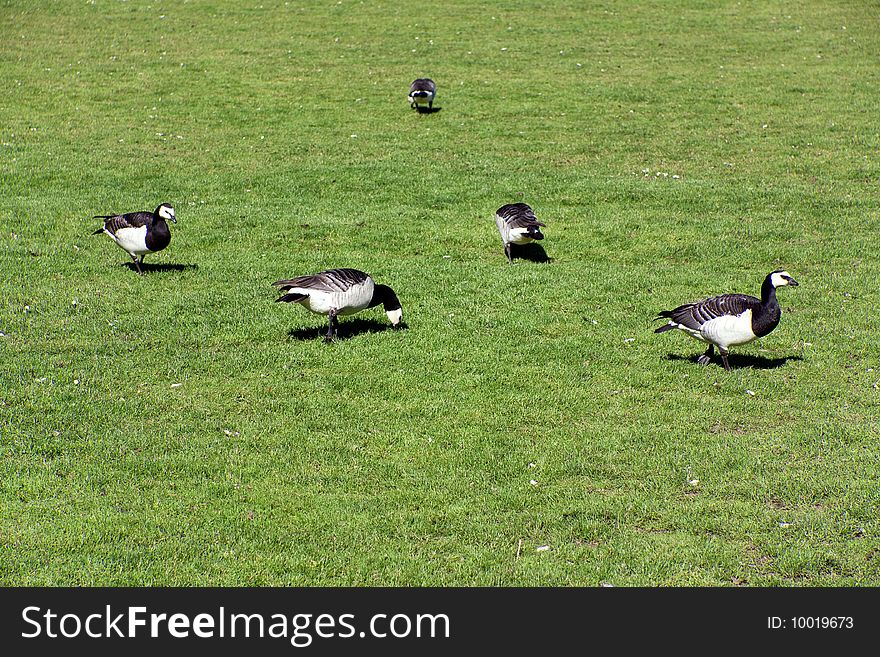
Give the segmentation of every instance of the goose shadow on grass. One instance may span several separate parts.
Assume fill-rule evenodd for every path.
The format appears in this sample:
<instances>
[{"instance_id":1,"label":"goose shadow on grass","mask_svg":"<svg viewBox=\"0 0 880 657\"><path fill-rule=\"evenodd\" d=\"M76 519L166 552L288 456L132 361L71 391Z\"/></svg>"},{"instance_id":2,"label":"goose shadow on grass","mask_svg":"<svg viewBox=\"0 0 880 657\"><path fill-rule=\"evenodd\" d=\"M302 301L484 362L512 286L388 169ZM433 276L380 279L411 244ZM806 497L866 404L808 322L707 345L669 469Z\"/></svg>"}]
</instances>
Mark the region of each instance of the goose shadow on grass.
<instances>
[{"instance_id":1,"label":"goose shadow on grass","mask_svg":"<svg viewBox=\"0 0 880 657\"><path fill-rule=\"evenodd\" d=\"M551 262L551 258L547 254L542 245L535 242L521 245L511 244L511 255L514 261L518 259L526 260L531 262L540 263L547 263Z\"/></svg>"},{"instance_id":2,"label":"goose shadow on grass","mask_svg":"<svg viewBox=\"0 0 880 657\"><path fill-rule=\"evenodd\" d=\"M145 262L141 264L141 268L144 274L171 272L179 272L193 271L198 269L198 264L179 264L159 263L153 264ZM133 262L128 262L120 264L137 274L137 268Z\"/></svg>"},{"instance_id":3,"label":"goose shadow on grass","mask_svg":"<svg viewBox=\"0 0 880 657\"><path fill-rule=\"evenodd\" d=\"M784 366L790 361L800 361L804 359L800 356L786 356L778 358L770 358L758 355L742 354L734 354L732 353L728 355L728 361L732 370L741 369L775 369ZM702 354L695 354L691 356L684 356L677 354L669 353L666 358L671 361L689 361L698 366L698 359ZM720 358L716 353L707 367L712 367L716 366L723 370L723 366Z\"/></svg>"},{"instance_id":4,"label":"goose shadow on grass","mask_svg":"<svg viewBox=\"0 0 880 657\"><path fill-rule=\"evenodd\" d=\"M406 324L402 323L396 328L387 322L383 322L371 319L356 319L339 319L333 341L344 340L363 333L378 333L390 330L402 330L407 328ZM306 341L325 338L329 326L325 322L323 325L305 328L295 328L288 331L288 336L293 339Z\"/></svg>"},{"instance_id":5,"label":"goose shadow on grass","mask_svg":"<svg viewBox=\"0 0 880 657\"><path fill-rule=\"evenodd\" d=\"M442 107L430 107L416 106L416 111L420 114L430 114L440 112L442 109Z\"/></svg>"}]
</instances>

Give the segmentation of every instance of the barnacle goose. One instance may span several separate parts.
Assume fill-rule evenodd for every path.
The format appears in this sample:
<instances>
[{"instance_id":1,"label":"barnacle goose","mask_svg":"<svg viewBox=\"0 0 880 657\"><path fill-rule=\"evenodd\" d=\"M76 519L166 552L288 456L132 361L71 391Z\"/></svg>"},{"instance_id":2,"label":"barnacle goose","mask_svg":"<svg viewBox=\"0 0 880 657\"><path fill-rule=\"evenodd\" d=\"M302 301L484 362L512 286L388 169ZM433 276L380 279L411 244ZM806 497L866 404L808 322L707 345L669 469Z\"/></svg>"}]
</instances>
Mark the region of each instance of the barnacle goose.
<instances>
[{"instance_id":1,"label":"barnacle goose","mask_svg":"<svg viewBox=\"0 0 880 657\"><path fill-rule=\"evenodd\" d=\"M428 78L420 78L413 81L411 85L408 97L411 107L415 109L421 109L421 106L426 104L431 110L436 91L436 86L433 80Z\"/></svg>"},{"instance_id":2,"label":"barnacle goose","mask_svg":"<svg viewBox=\"0 0 880 657\"><path fill-rule=\"evenodd\" d=\"M539 229L546 225L538 221L530 206L525 203L506 204L496 211L495 220L504 245L505 252L510 263L512 263L511 244L523 245L536 240L541 240L545 237Z\"/></svg>"},{"instance_id":3,"label":"barnacle goose","mask_svg":"<svg viewBox=\"0 0 880 657\"><path fill-rule=\"evenodd\" d=\"M672 310L661 311L656 319L668 318L669 322L654 331L659 333L674 329L679 329L703 342L709 343L708 350L697 359L700 364L707 365L714 353L714 347L718 347L725 370L730 371L728 360L728 351L731 346L745 344L770 333L779 324L781 312L776 296L776 288L788 285L797 287L798 283L785 270L776 270L767 275L762 285L760 299L745 294L726 294L709 298L701 301L682 305Z\"/></svg>"},{"instance_id":4,"label":"barnacle goose","mask_svg":"<svg viewBox=\"0 0 880 657\"><path fill-rule=\"evenodd\" d=\"M296 302L313 312L328 316L329 325L325 341L333 341L338 315L348 315L382 304L389 319L394 327L399 327L402 317L402 307L394 291L388 286L375 284L371 276L361 271L348 268L326 270L315 274L277 281L272 284L286 293L275 302Z\"/></svg>"},{"instance_id":5,"label":"barnacle goose","mask_svg":"<svg viewBox=\"0 0 880 657\"><path fill-rule=\"evenodd\" d=\"M171 236L167 220L176 223L175 210L169 203L161 203L154 212L135 212L118 215L98 215L93 217L104 219L104 225L92 234L106 233L119 246L131 255L139 274L143 274L141 267L145 255L162 250L170 243Z\"/></svg>"}]
</instances>

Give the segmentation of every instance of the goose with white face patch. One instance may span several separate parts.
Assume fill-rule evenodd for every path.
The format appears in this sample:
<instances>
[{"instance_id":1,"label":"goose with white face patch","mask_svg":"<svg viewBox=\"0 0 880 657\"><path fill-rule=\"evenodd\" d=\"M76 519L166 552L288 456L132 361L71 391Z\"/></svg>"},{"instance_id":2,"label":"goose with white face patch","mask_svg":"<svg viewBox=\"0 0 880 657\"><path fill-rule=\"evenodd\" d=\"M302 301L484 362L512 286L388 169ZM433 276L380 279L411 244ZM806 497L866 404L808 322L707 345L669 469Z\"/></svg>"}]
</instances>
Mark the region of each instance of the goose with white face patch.
<instances>
[{"instance_id":1,"label":"goose with white face patch","mask_svg":"<svg viewBox=\"0 0 880 657\"><path fill-rule=\"evenodd\" d=\"M538 221L531 207L525 203L506 204L497 210L495 216L495 221L501 237L508 260L512 264L511 244L522 245L545 238L539 227L545 227L545 224Z\"/></svg>"},{"instance_id":2,"label":"goose with white face patch","mask_svg":"<svg viewBox=\"0 0 880 657\"><path fill-rule=\"evenodd\" d=\"M685 304L669 311L661 311L656 319L669 319L667 324L655 330L655 333L678 329L709 345L705 353L697 359L700 364L707 365L714 353L714 347L718 348L725 370L729 371L728 354L730 347L747 343L770 333L779 324L781 312L776 296L776 288L784 286L798 286L797 282L784 269L769 273L762 284L760 299L745 294L728 294L712 297L698 302Z\"/></svg>"},{"instance_id":3,"label":"goose with white face patch","mask_svg":"<svg viewBox=\"0 0 880 657\"><path fill-rule=\"evenodd\" d=\"M329 326L324 341L331 342L336 331L337 316L354 314L362 310L382 304L388 318L394 327L400 326L402 318L402 307L394 291L386 285L376 285L371 276L362 271L347 268L325 270L316 274L276 281L272 284L286 293L275 302L293 302L298 303L314 313L327 315Z\"/></svg>"},{"instance_id":4,"label":"goose with white face patch","mask_svg":"<svg viewBox=\"0 0 880 657\"><path fill-rule=\"evenodd\" d=\"M411 108L421 110L423 105L427 105L429 110L432 108L433 102L436 92L436 86L433 80L429 78L420 78L413 81L410 87L408 98Z\"/></svg>"},{"instance_id":5,"label":"goose with white face patch","mask_svg":"<svg viewBox=\"0 0 880 657\"><path fill-rule=\"evenodd\" d=\"M119 246L131 256L139 274L143 274L141 267L145 254L158 252L169 245L171 237L167 220L176 223L175 210L169 203L161 203L153 213L144 211L115 215L100 215L93 217L104 219L104 226L92 234L106 233Z\"/></svg>"}]
</instances>

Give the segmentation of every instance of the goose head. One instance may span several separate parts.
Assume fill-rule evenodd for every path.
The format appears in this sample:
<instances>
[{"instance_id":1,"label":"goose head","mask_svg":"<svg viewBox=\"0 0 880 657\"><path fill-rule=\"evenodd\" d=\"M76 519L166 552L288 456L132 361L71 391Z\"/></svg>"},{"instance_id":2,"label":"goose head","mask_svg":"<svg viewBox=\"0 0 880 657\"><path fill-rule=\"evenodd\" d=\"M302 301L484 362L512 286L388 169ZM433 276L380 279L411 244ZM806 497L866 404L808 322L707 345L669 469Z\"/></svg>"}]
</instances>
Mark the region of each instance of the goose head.
<instances>
[{"instance_id":1,"label":"goose head","mask_svg":"<svg viewBox=\"0 0 880 657\"><path fill-rule=\"evenodd\" d=\"M162 203L156 210L156 214L163 219L173 221L171 222L176 223L175 210L170 204L166 203Z\"/></svg>"},{"instance_id":2,"label":"goose head","mask_svg":"<svg viewBox=\"0 0 880 657\"><path fill-rule=\"evenodd\" d=\"M788 272L783 270L777 270L770 274L771 283L774 288L785 286L799 286L798 282L794 280Z\"/></svg>"}]
</instances>

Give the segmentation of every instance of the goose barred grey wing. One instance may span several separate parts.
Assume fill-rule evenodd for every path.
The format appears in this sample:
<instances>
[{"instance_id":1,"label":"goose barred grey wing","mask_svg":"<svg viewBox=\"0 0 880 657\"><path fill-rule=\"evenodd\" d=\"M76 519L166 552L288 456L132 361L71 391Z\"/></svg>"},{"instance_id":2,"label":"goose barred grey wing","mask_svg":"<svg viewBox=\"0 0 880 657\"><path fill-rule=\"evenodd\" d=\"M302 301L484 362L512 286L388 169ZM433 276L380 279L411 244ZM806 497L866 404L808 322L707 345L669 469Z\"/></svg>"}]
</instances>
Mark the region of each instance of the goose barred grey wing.
<instances>
[{"instance_id":1,"label":"goose barred grey wing","mask_svg":"<svg viewBox=\"0 0 880 657\"><path fill-rule=\"evenodd\" d=\"M343 292L356 285L365 283L369 278L367 274L358 270L346 268L328 270L312 275L306 275L290 279L276 281L272 284L282 290L296 288L326 292Z\"/></svg>"},{"instance_id":2,"label":"goose barred grey wing","mask_svg":"<svg viewBox=\"0 0 880 657\"><path fill-rule=\"evenodd\" d=\"M435 94L436 86L433 80L426 78L421 78L413 81L410 88L410 93L421 91L425 91L432 95Z\"/></svg>"},{"instance_id":3,"label":"goose barred grey wing","mask_svg":"<svg viewBox=\"0 0 880 657\"><path fill-rule=\"evenodd\" d=\"M153 220L153 214L148 212L133 212L120 215L98 215L93 218L98 218L105 219L104 227L95 231L95 235L106 230L114 234L124 228L139 228L145 226L149 226Z\"/></svg>"},{"instance_id":4,"label":"goose barred grey wing","mask_svg":"<svg viewBox=\"0 0 880 657\"><path fill-rule=\"evenodd\" d=\"M700 329L706 322L724 316L737 316L750 309L755 312L761 304L760 300L752 296L741 294L726 294L691 303L684 304L670 311L661 311L656 319L667 318L676 323L696 331ZM658 331L667 327L661 327Z\"/></svg>"},{"instance_id":5,"label":"goose barred grey wing","mask_svg":"<svg viewBox=\"0 0 880 657\"><path fill-rule=\"evenodd\" d=\"M538 220L530 206L525 203L516 203L502 206L496 213L499 216L512 228L528 228L532 226L547 226Z\"/></svg>"}]
</instances>

